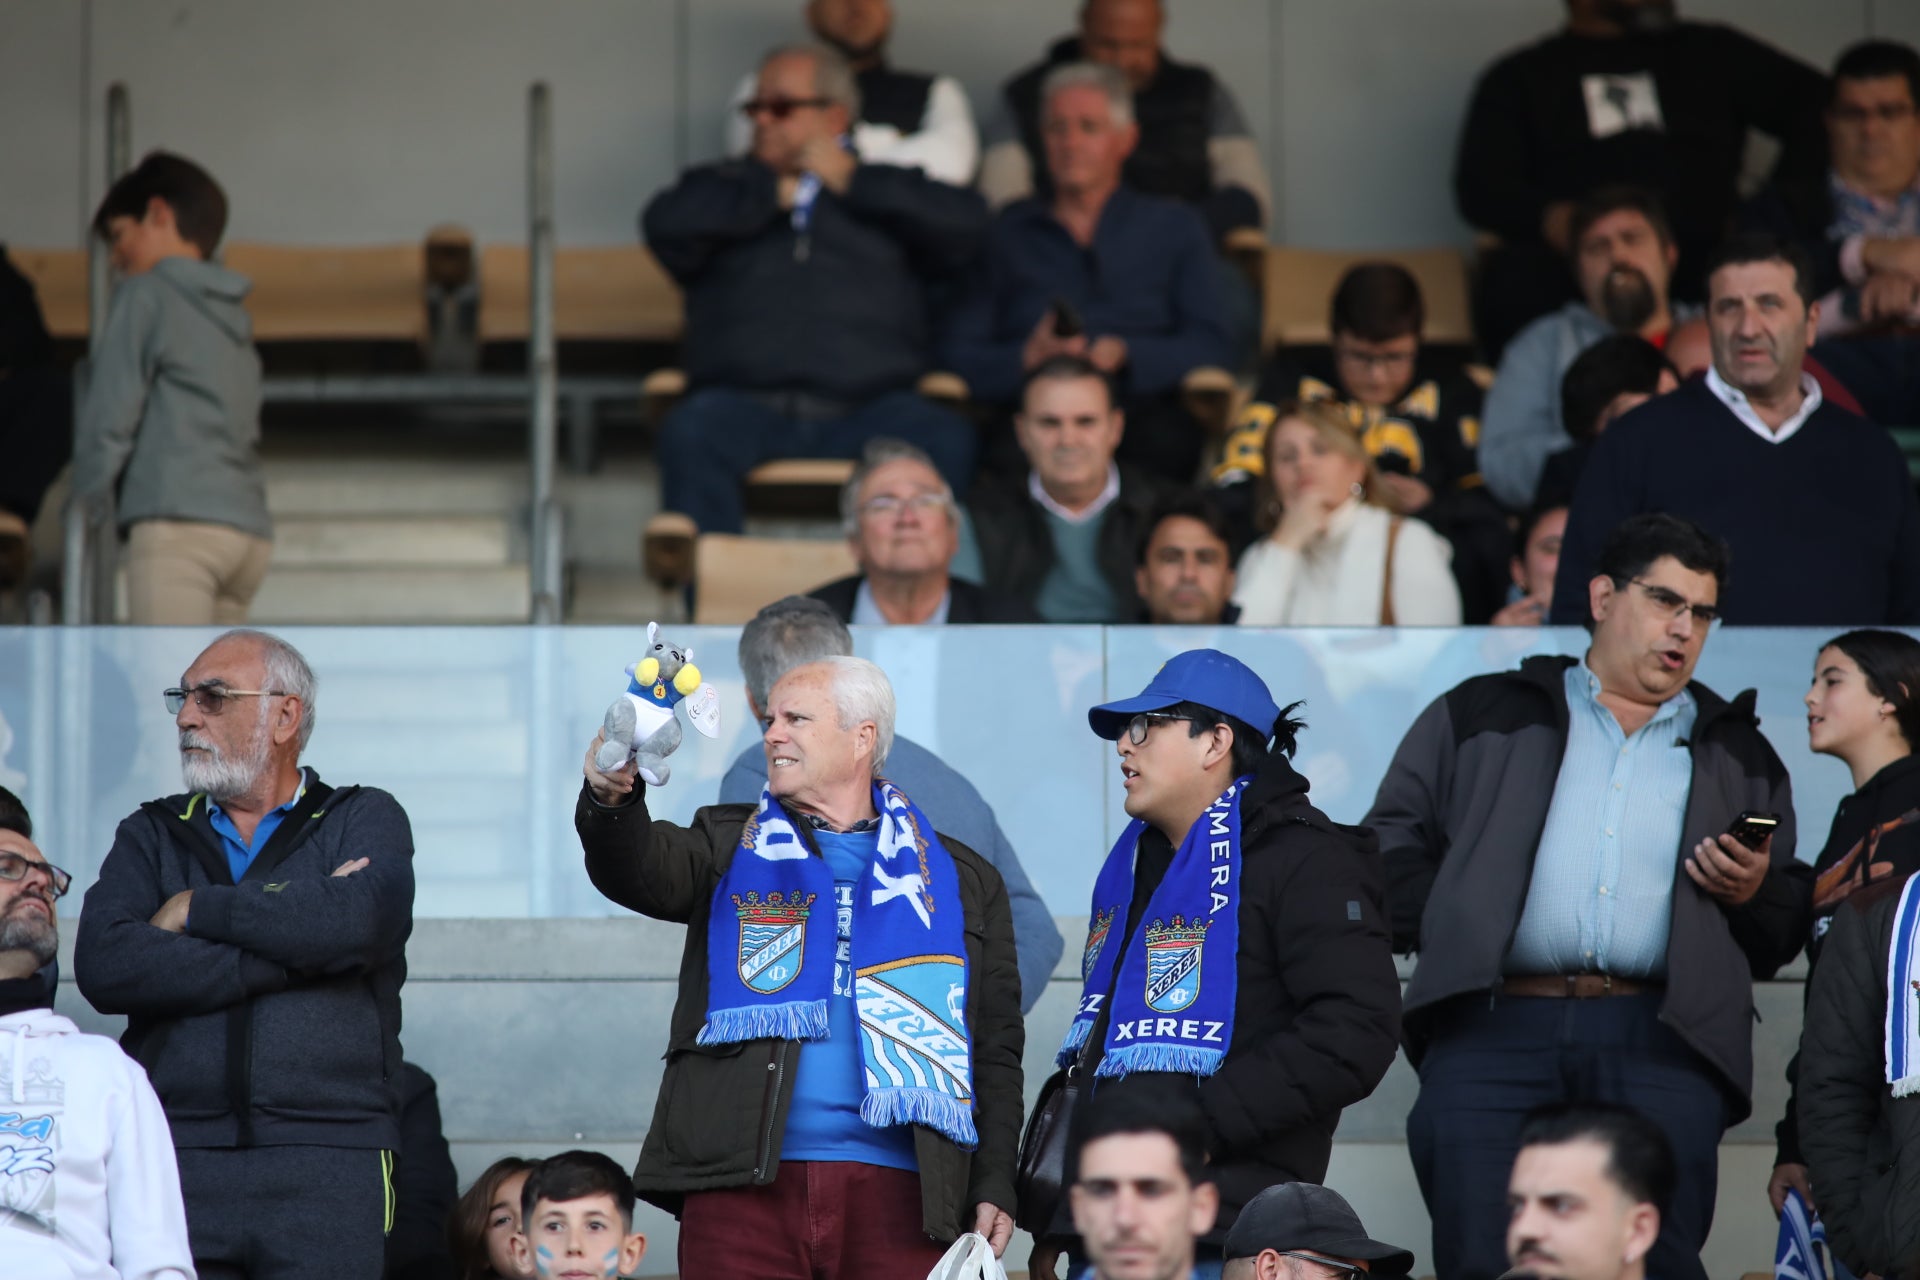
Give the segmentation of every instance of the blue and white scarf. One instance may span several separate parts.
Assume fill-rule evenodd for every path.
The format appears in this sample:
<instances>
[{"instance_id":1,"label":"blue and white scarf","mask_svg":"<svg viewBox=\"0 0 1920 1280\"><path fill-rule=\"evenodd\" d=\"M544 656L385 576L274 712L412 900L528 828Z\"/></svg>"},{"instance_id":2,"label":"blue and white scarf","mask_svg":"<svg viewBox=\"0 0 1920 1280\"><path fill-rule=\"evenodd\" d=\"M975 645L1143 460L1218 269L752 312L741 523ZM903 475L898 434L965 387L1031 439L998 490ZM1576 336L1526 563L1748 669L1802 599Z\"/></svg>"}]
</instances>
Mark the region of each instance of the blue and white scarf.
<instances>
[{"instance_id":1,"label":"blue and white scarf","mask_svg":"<svg viewBox=\"0 0 1920 1280\"><path fill-rule=\"evenodd\" d=\"M875 1128L908 1122L935 1129L966 1149L976 1146L969 1040L964 1017L968 981L963 914L957 872L931 824L897 787L881 779L873 788L880 821L876 857L855 891L851 934L853 993L859 1020L865 1088L860 1117ZM711 902L709 929L709 1007L697 1042L710 1045L766 1038L818 1041L829 1038L828 1000L835 984L834 877L825 859L813 856L782 808L764 787L757 813L744 827L735 855Z\"/></svg>"},{"instance_id":2,"label":"blue and white scarf","mask_svg":"<svg viewBox=\"0 0 1920 1280\"><path fill-rule=\"evenodd\" d=\"M1797 1189L1789 1189L1781 1214L1773 1271L1774 1280L1828 1280L1830 1272L1827 1262L1827 1246L1824 1225L1809 1207Z\"/></svg>"},{"instance_id":3,"label":"blue and white scarf","mask_svg":"<svg viewBox=\"0 0 1920 1280\"><path fill-rule=\"evenodd\" d=\"M1901 895L1895 917L1888 963L1885 1045L1888 1082L1894 1097L1920 1096L1920 872L1909 877Z\"/></svg>"},{"instance_id":4,"label":"blue and white scarf","mask_svg":"<svg viewBox=\"0 0 1920 1280\"><path fill-rule=\"evenodd\" d=\"M1083 995L1056 1062L1066 1068L1079 1055L1103 1009L1111 1006L1103 1054L1096 1075L1116 1078L1138 1070L1210 1075L1219 1068L1231 1039L1237 991L1238 930L1242 864L1240 811L1237 800L1252 779L1237 779L1188 831L1160 883L1149 898L1138 936L1124 949L1105 946L1117 921L1123 929L1134 894L1135 847L1148 824L1138 819L1131 821L1107 857L1094 886L1088 938L1083 955Z\"/></svg>"}]
</instances>

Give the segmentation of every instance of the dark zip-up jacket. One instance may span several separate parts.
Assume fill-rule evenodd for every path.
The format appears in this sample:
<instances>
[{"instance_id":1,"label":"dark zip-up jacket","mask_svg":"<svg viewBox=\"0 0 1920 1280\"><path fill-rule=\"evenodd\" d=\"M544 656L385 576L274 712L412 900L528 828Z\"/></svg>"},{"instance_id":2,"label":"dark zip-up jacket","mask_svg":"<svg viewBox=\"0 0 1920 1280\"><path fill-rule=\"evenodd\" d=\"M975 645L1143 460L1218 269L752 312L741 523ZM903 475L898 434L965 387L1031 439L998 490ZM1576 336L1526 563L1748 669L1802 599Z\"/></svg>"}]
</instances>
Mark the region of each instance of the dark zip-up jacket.
<instances>
[{"instance_id":1,"label":"dark zip-up jacket","mask_svg":"<svg viewBox=\"0 0 1920 1280\"><path fill-rule=\"evenodd\" d=\"M1232 1035L1221 1068L1207 1078L1168 1073L1133 1073L1128 1086L1197 1092L1210 1126L1210 1170L1221 1195L1220 1213L1204 1242L1220 1245L1241 1208L1263 1189L1285 1181L1323 1182L1342 1109L1369 1096L1392 1065L1399 1033L1399 989L1389 937L1379 852L1369 831L1335 824L1308 801L1308 780L1276 754L1260 769L1242 801L1240 935ZM1122 938L1130 944L1152 895L1171 865L1175 850L1165 835L1149 827L1136 852L1135 890ZM1096 1027L1085 1069L1094 1071L1104 1052L1105 1018ZM1063 1215L1054 1232L1071 1231Z\"/></svg>"},{"instance_id":2,"label":"dark zip-up jacket","mask_svg":"<svg viewBox=\"0 0 1920 1280\"><path fill-rule=\"evenodd\" d=\"M776 1176L801 1042L771 1038L715 1046L695 1043L708 1009L709 906L756 806L741 804L701 807L689 828L651 819L640 784L630 803L602 807L583 786L574 817L592 882L608 899L644 915L687 925L678 994L668 1033L665 1074L633 1180L638 1196L677 1215L686 1192L772 1183ZM1011 1212L1015 1205L1012 1182L1023 1111L1020 986L1008 897L999 873L965 845L941 834L958 874L964 916L969 979L965 1018L971 1049L978 1148L969 1153L932 1129L915 1127L915 1151L922 1192L923 1230L936 1240L951 1241L972 1227L976 1204L986 1202ZM793 823L814 858L821 856L809 824Z\"/></svg>"},{"instance_id":3,"label":"dark zip-up jacket","mask_svg":"<svg viewBox=\"0 0 1920 1280\"><path fill-rule=\"evenodd\" d=\"M122 1047L145 1068L167 1113L177 1147L313 1145L397 1150L400 1001L413 901L412 841L407 816L389 793L368 787L329 788L309 769L305 794L235 884L219 837L208 820L205 795L180 795L145 804L121 823L97 881L87 892L76 942L75 975L81 992L100 1013L128 1015ZM185 933L161 930L148 923L161 906L181 890L193 890ZM370 865L345 877L330 874L341 864L365 856Z\"/></svg>"},{"instance_id":4,"label":"dark zip-up jacket","mask_svg":"<svg viewBox=\"0 0 1920 1280\"><path fill-rule=\"evenodd\" d=\"M1432 1011L1452 997L1495 990L1522 911L1570 729L1563 674L1576 658L1537 655L1511 671L1468 679L1428 706L1403 739L1366 820L1382 841L1395 946L1421 956L1405 995L1404 1026L1408 1056L1418 1067ZM1699 707L1690 743L1693 768L1680 846L1676 851L1666 982L1659 1018L1707 1062L1726 1091L1734 1124L1751 1112L1753 980L1768 978L1800 950L1810 918L1812 869L1794 860L1796 834L1788 773L1758 728L1752 689L1728 702L1697 681L1687 686ZM1684 871L1683 860L1700 841L1724 832L1744 809L1777 813L1782 818L1771 843L1771 866L1755 897L1740 906L1724 906L1697 887Z\"/></svg>"},{"instance_id":5,"label":"dark zip-up jacket","mask_svg":"<svg viewBox=\"0 0 1920 1280\"><path fill-rule=\"evenodd\" d=\"M1894 1098L1886 1077L1885 1039L1888 963L1898 903L1907 877L1884 880L1854 896L1835 916L1822 959L1813 975L1800 1057L1799 1098L1802 1140L1819 1211L1833 1252L1857 1275L1920 1275L1920 1100L1920 1096ZM1903 990L1897 998L1912 1000L1915 993Z\"/></svg>"},{"instance_id":6,"label":"dark zip-up jacket","mask_svg":"<svg viewBox=\"0 0 1920 1280\"><path fill-rule=\"evenodd\" d=\"M1016 479L976 486L969 504L986 589L1032 607L1055 561L1055 549L1045 510L1032 497L1026 472ZM1104 521L1097 537L1097 565L1124 617L1134 615L1138 599L1135 578L1138 547L1163 487L1146 473L1121 465L1119 494L1099 518Z\"/></svg>"}]
</instances>

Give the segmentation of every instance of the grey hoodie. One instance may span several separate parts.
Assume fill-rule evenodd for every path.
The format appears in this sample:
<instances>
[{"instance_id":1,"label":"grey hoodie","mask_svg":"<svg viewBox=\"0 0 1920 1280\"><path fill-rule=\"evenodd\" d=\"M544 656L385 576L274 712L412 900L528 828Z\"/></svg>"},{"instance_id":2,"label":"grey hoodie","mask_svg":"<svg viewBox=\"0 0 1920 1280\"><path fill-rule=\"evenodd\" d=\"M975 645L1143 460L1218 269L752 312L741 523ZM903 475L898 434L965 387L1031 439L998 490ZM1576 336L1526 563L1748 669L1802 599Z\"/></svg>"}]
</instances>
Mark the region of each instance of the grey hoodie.
<instances>
[{"instance_id":1,"label":"grey hoodie","mask_svg":"<svg viewBox=\"0 0 1920 1280\"><path fill-rule=\"evenodd\" d=\"M225 524L264 538L273 536L258 453L261 371L242 301L251 287L246 278L216 265L181 256L162 259L151 271L124 279L116 288L91 363L90 379L78 417L73 470L73 492L85 496L116 489L121 529L148 518Z\"/></svg>"}]
</instances>

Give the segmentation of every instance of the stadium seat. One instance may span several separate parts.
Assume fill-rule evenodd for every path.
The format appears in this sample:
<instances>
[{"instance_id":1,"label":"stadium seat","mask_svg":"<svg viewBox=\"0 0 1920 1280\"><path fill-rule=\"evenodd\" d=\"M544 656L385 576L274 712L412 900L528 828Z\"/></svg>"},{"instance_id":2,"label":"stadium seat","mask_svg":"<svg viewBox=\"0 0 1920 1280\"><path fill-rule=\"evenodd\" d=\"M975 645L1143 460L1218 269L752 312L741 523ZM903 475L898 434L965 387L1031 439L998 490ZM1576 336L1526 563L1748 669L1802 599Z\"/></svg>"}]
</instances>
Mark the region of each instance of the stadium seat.
<instances>
[{"instance_id":1,"label":"stadium seat","mask_svg":"<svg viewBox=\"0 0 1920 1280\"><path fill-rule=\"evenodd\" d=\"M698 625L740 625L750 620L765 605L790 594L800 594L858 571L850 548L843 539L772 539L720 534L702 534L695 545L696 604L693 622Z\"/></svg>"},{"instance_id":2,"label":"stadium seat","mask_svg":"<svg viewBox=\"0 0 1920 1280\"><path fill-rule=\"evenodd\" d=\"M245 304L253 320L255 341L387 341L421 343L426 336L425 262L419 243L369 246L308 246L239 242L229 245L222 254L224 264L253 282Z\"/></svg>"},{"instance_id":3,"label":"stadium seat","mask_svg":"<svg viewBox=\"0 0 1920 1280\"><path fill-rule=\"evenodd\" d=\"M555 255L555 335L559 341L623 341L669 343L679 340L684 323L680 292L645 247L635 246L557 248ZM479 330L481 342L525 341L529 332L528 252L524 245L496 244L484 246L480 256L481 298Z\"/></svg>"},{"instance_id":4,"label":"stadium seat","mask_svg":"<svg viewBox=\"0 0 1920 1280\"><path fill-rule=\"evenodd\" d=\"M49 331L55 339L84 339L88 332L88 253L82 249L25 249L8 245L6 252L9 259L33 284Z\"/></svg>"},{"instance_id":5,"label":"stadium seat","mask_svg":"<svg viewBox=\"0 0 1920 1280\"><path fill-rule=\"evenodd\" d=\"M1280 345L1323 344L1331 341L1328 318L1330 299L1341 277L1353 266L1367 261L1391 261L1406 267L1419 282L1425 303L1426 319L1423 340L1430 344L1467 346L1473 342L1466 260L1457 249L1357 251L1312 250L1288 246L1271 246L1266 253L1262 345L1267 352Z\"/></svg>"}]
</instances>

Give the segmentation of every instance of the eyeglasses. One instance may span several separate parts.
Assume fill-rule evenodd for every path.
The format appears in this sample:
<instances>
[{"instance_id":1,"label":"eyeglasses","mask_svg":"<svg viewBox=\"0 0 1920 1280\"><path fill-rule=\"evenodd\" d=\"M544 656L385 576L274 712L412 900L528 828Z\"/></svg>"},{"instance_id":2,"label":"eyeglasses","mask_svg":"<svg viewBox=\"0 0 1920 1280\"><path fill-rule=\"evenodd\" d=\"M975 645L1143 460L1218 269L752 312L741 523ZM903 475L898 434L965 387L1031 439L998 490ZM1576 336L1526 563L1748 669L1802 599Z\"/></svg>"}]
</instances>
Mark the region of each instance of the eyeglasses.
<instances>
[{"instance_id":1,"label":"eyeglasses","mask_svg":"<svg viewBox=\"0 0 1920 1280\"><path fill-rule=\"evenodd\" d=\"M1360 351L1352 348L1336 345L1334 349L1335 358L1341 362L1357 366L1369 371L1390 371L1406 369L1413 365L1417 357L1418 351L1374 353Z\"/></svg>"},{"instance_id":2,"label":"eyeglasses","mask_svg":"<svg viewBox=\"0 0 1920 1280\"><path fill-rule=\"evenodd\" d=\"M908 510L923 515L947 508L951 500L947 495L939 493L920 493L905 498L888 494L878 495L861 504L859 511L862 516L882 516L894 518Z\"/></svg>"},{"instance_id":3,"label":"eyeglasses","mask_svg":"<svg viewBox=\"0 0 1920 1280\"><path fill-rule=\"evenodd\" d=\"M1637 578L1627 580L1640 587L1653 606L1675 620L1683 613L1690 613L1695 623L1703 627L1711 628L1719 619L1719 612L1716 606L1691 603L1669 589L1648 583Z\"/></svg>"},{"instance_id":4,"label":"eyeglasses","mask_svg":"<svg viewBox=\"0 0 1920 1280\"><path fill-rule=\"evenodd\" d=\"M170 688L162 691L168 713L178 716L190 695L200 711L212 716L223 714L227 698L286 696L286 691L270 690L240 690L228 688L216 682L210 682L191 688Z\"/></svg>"},{"instance_id":5,"label":"eyeglasses","mask_svg":"<svg viewBox=\"0 0 1920 1280\"><path fill-rule=\"evenodd\" d=\"M747 120L753 120L764 113L776 121L785 121L797 110L804 108L822 108L832 105L832 100L822 97L796 99L778 98L761 99L754 98L740 104L739 111Z\"/></svg>"},{"instance_id":6,"label":"eyeglasses","mask_svg":"<svg viewBox=\"0 0 1920 1280\"><path fill-rule=\"evenodd\" d=\"M67 894L71 885L71 875L49 863L34 861L14 852L0 852L0 880L16 882L22 880L30 868L46 872L51 883L53 895L56 899Z\"/></svg>"},{"instance_id":7,"label":"eyeglasses","mask_svg":"<svg viewBox=\"0 0 1920 1280\"><path fill-rule=\"evenodd\" d=\"M1143 745L1152 726L1155 722L1180 721L1196 724L1202 723L1191 716L1179 715L1161 712L1143 712L1135 715L1129 722L1127 728L1127 735L1131 745Z\"/></svg>"},{"instance_id":8,"label":"eyeglasses","mask_svg":"<svg viewBox=\"0 0 1920 1280\"><path fill-rule=\"evenodd\" d=\"M1369 1280L1370 1274L1365 1268L1309 1253L1297 1251L1279 1251L1283 1256L1313 1263L1338 1273L1342 1280Z\"/></svg>"},{"instance_id":9,"label":"eyeglasses","mask_svg":"<svg viewBox=\"0 0 1920 1280\"><path fill-rule=\"evenodd\" d=\"M1901 122L1916 112L1916 106L1912 103L1883 103L1873 108L1846 106L1831 108L1830 113L1833 119L1841 123L1856 126L1864 125L1870 120L1876 119L1882 123L1891 125Z\"/></svg>"}]
</instances>

